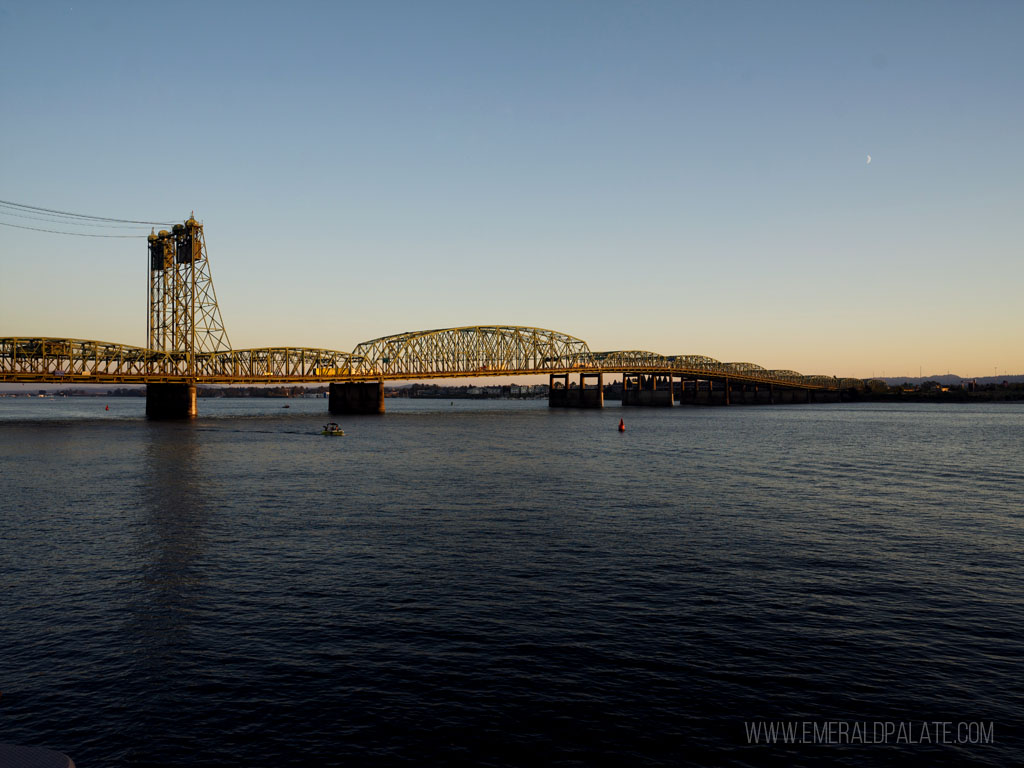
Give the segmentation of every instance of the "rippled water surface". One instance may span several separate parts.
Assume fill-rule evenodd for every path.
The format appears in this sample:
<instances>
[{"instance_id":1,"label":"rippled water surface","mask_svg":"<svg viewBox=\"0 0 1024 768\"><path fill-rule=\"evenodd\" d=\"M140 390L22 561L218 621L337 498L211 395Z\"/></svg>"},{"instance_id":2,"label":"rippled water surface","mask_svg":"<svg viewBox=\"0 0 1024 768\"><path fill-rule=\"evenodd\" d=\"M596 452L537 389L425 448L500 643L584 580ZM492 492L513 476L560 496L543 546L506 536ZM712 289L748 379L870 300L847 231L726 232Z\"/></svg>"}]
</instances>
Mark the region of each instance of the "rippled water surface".
<instances>
[{"instance_id":1,"label":"rippled water surface","mask_svg":"<svg viewBox=\"0 0 1024 768\"><path fill-rule=\"evenodd\" d=\"M344 418L344 439L315 434L328 417L322 400L200 400L201 417L191 423L147 423L142 399L0 400L0 741L58 748L85 766L204 765L620 765L1021 764L1024 670L1024 406L849 405L553 411L542 401L388 401L387 416ZM994 723L994 745L748 746L744 723L751 721L981 721Z\"/></svg>"}]
</instances>

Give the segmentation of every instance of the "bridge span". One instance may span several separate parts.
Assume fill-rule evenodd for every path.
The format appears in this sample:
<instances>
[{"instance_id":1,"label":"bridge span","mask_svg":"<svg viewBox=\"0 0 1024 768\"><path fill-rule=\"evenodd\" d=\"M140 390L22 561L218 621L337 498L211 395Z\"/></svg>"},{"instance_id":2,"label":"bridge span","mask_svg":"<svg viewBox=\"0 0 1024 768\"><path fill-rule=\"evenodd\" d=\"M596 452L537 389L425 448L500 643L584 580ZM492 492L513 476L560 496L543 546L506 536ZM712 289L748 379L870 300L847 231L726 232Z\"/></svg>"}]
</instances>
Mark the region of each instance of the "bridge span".
<instances>
[{"instance_id":1,"label":"bridge span","mask_svg":"<svg viewBox=\"0 0 1024 768\"><path fill-rule=\"evenodd\" d=\"M363 342L351 352L298 347L232 349L216 301L202 226L191 216L185 223L149 237L150 288L147 347L70 338L34 337L0 337L0 382L79 384L147 384L147 413L155 418L196 416L196 385L329 383L331 413L384 412L383 387L386 381L548 374L550 387L549 404L555 407L602 407L604 376L623 375L623 405L671 405L675 402L730 404L736 402L773 403L839 399L844 391L863 388L862 381L770 369L748 362L722 362L703 355L666 355L640 350L594 352L584 340L558 331L515 325L481 325L400 333Z\"/></svg>"}]
</instances>

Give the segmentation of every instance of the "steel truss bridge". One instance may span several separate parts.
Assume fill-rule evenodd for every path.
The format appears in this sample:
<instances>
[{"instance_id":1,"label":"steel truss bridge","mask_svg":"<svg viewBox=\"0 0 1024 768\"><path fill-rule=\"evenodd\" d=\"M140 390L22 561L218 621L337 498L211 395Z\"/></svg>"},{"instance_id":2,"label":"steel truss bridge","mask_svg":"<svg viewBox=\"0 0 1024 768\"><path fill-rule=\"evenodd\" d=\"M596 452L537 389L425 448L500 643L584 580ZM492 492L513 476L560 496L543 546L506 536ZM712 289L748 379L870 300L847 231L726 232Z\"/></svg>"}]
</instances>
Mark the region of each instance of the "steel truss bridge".
<instances>
[{"instance_id":1,"label":"steel truss bridge","mask_svg":"<svg viewBox=\"0 0 1024 768\"><path fill-rule=\"evenodd\" d=\"M637 373L703 380L720 380L814 390L844 390L864 387L860 380L817 375L808 376L789 370L771 370L748 362L723 362L701 355L665 355L639 350L593 352L584 340L554 330L510 325L484 325L400 333L360 343L352 352L296 347L232 349L216 301L202 225L191 217L182 224L149 236L149 315L147 319L148 348L72 338L0 337L0 382L49 383L203 384L322 383L364 382L490 376Z\"/></svg>"},{"instance_id":2,"label":"steel truss bridge","mask_svg":"<svg viewBox=\"0 0 1024 768\"><path fill-rule=\"evenodd\" d=\"M316 383L576 373L635 373L673 375L680 378L715 379L807 389L852 389L864 386L860 380L817 375L808 376L789 370L769 370L749 362L721 362L703 355L665 355L639 350L592 352L584 340L546 329L515 326L474 326L397 334L362 343L351 353L333 350L295 347L243 349L198 353L191 358L184 353L79 339L0 337L0 381L31 383L125 383L132 384L188 382L205 384Z\"/></svg>"}]
</instances>

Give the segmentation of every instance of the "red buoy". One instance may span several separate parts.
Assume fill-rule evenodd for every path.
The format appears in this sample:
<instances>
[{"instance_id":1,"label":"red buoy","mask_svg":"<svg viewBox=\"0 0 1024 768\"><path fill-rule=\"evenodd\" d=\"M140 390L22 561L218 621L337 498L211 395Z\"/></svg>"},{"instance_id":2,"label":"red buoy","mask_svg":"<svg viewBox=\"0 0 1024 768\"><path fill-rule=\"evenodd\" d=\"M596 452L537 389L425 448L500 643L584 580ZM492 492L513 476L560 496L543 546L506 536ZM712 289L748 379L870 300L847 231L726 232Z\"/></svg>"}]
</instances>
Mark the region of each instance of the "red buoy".
<instances>
[{"instance_id":1,"label":"red buoy","mask_svg":"<svg viewBox=\"0 0 1024 768\"><path fill-rule=\"evenodd\" d=\"M106 407L105 405L105 410L108 411L109 411L109 405L107 405Z\"/></svg>"},{"instance_id":2,"label":"red buoy","mask_svg":"<svg viewBox=\"0 0 1024 768\"><path fill-rule=\"evenodd\" d=\"M624 432L625 430L624 422L621 418L618 427L618 431L620 432Z\"/></svg>"}]
</instances>

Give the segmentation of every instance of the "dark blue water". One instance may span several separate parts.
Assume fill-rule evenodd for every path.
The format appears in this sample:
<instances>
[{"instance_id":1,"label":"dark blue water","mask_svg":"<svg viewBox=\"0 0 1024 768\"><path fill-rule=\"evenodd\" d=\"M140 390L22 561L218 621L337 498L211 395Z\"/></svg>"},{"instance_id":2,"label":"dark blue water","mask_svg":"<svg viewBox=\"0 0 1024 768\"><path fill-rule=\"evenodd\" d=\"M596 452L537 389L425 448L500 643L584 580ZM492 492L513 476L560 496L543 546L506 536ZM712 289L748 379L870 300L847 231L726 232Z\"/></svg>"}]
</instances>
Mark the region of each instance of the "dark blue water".
<instances>
[{"instance_id":1,"label":"dark blue water","mask_svg":"<svg viewBox=\"0 0 1024 768\"><path fill-rule=\"evenodd\" d=\"M203 400L195 423L149 423L141 399L83 400L0 400L0 741L59 748L84 766L493 765L1009 765L1023 762L1021 724L1024 697L1024 406L855 405L550 411L544 401L389 401L387 416L344 418L345 438L314 435L327 419L325 400ZM944 721L993 724L994 743L749 745L748 721L830 722Z\"/></svg>"}]
</instances>

